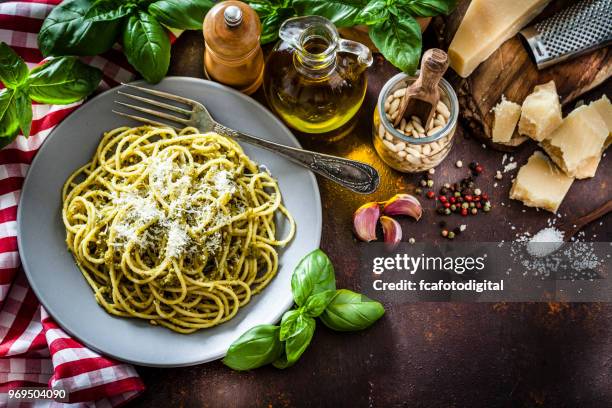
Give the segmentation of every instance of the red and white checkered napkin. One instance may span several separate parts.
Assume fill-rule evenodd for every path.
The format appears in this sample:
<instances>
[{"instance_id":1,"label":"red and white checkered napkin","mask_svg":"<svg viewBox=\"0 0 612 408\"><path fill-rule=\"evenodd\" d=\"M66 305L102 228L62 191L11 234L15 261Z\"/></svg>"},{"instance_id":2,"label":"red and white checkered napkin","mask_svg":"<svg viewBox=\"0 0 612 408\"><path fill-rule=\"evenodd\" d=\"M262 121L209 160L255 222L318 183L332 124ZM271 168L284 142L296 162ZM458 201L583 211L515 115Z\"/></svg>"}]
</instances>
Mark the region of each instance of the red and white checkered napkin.
<instances>
[{"instance_id":1,"label":"red and white checkered napkin","mask_svg":"<svg viewBox=\"0 0 612 408\"><path fill-rule=\"evenodd\" d=\"M0 151L0 406L20 406L14 401L9 401L7 392L11 389L47 385L53 389L65 389L69 394L70 407L113 407L124 403L140 394L144 389L144 385L133 367L102 356L90 350L66 334L49 316L39 303L30 287L20 266L17 244L17 230L16 225L17 205L22 183L34 156L46 137L58 123L81 104L76 104L62 106L35 104L33 108L33 121L31 129L31 136L27 139L20 135L15 141ZM11 46L32 68L44 59L37 47L37 34L45 17L62 0L25 0L0 2L0 40ZM105 89L116 85L120 82L131 80L134 75L131 67L118 49L113 49L103 55L84 59L88 63L101 69L104 74L101 88ZM59 407L65 405L54 401L36 402L35 407Z\"/></svg>"}]
</instances>

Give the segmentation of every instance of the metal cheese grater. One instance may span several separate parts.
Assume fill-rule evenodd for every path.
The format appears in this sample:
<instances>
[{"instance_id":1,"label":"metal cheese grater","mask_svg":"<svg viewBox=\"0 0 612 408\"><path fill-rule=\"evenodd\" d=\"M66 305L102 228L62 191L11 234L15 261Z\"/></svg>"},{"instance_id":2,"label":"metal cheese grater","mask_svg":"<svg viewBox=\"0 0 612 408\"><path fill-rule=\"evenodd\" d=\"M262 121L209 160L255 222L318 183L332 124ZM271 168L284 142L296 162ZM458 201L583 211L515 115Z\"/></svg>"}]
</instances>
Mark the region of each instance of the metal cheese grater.
<instances>
[{"instance_id":1,"label":"metal cheese grater","mask_svg":"<svg viewBox=\"0 0 612 408\"><path fill-rule=\"evenodd\" d=\"M538 68L542 69L565 60L608 45L612 42L612 0L583 0L577 2L547 19L525 29L520 32L526 41Z\"/></svg>"}]
</instances>

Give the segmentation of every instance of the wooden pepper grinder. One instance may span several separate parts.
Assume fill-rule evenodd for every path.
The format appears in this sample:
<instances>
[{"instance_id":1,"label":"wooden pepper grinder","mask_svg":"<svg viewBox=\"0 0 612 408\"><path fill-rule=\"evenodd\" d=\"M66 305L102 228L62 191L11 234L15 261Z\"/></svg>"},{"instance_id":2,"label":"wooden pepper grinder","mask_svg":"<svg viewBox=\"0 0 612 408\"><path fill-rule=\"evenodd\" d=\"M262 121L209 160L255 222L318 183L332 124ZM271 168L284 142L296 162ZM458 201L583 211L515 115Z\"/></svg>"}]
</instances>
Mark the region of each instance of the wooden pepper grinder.
<instances>
[{"instance_id":1,"label":"wooden pepper grinder","mask_svg":"<svg viewBox=\"0 0 612 408\"><path fill-rule=\"evenodd\" d=\"M420 118L424 126L429 123L435 112L437 104L440 98L440 94L438 86L440 80L448 68L449 63L447 54L442 50L433 48L426 51L422 57L420 73L419 77L407 89L405 95L401 100L397 117L394 124L397 127L405 116L416 116Z\"/></svg>"},{"instance_id":2,"label":"wooden pepper grinder","mask_svg":"<svg viewBox=\"0 0 612 408\"><path fill-rule=\"evenodd\" d=\"M263 77L264 63L263 54L260 44L261 24L257 13L248 5L240 1L231 0L218 3L206 14L203 26L203 31L205 42L204 64L205 76L210 79L235 88L246 94L254 93L262 83Z\"/></svg>"}]
</instances>

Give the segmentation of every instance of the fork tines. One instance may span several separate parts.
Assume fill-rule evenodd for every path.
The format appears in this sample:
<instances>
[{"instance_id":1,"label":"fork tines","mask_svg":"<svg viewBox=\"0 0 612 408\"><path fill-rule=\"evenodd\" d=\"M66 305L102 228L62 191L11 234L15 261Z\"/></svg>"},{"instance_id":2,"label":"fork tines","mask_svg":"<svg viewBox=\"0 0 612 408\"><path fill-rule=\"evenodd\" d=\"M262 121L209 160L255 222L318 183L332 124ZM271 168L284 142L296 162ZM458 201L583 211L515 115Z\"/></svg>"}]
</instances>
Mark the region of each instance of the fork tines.
<instances>
[{"instance_id":1,"label":"fork tines","mask_svg":"<svg viewBox=\"0 0 612 408\"><path fill-rule=\"evenodd\" d=\"M117 93L131 99L184 115L185 117L178 116L152 109L115 100L116 104L159 118L174 122L182 125L181 127L189 126L192 123L191 118L193 111L189 109L185 109L171 104L121 91L117 91ZM123 86L135 89L162 99L178 102L189 106L193 108L193 101L179 96L164 92L124 83ZM179 130L174 126L141 116L132 115L121 111L112 110L113 113L138 121L164 127L169 127Z\"/></svg>"}]
</instances>

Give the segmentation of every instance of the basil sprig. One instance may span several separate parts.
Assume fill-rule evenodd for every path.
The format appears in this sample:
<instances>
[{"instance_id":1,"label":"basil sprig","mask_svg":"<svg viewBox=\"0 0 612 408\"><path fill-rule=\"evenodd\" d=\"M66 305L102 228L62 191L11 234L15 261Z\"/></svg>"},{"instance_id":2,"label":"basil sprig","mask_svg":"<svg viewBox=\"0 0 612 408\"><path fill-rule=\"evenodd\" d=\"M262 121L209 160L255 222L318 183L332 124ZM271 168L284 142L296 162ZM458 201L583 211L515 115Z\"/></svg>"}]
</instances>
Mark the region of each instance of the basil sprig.
<instances>
[{"instance_id":1,"label":"basil sprig","mask_svg":"<svg viewBox=\"0 0 612 408\"><path fill-rule=\"evenodd\" d=\"M84 64L74 57L64 57L52 59L30 71L21 57L3 41L0 45L0 81L6 86L0 93L0 147L4 147L15 139L20 129L24 136L28 137L30 133L32 117L32 100L40 103L51 104L67 104L79 101L93 92L97 87L101 78L101 71L88 65Z\"/></svg>"},{"instance_id":2,"label":"basil sprig","mask_svg":"<svg viewBox=\"0 0 612 408\"><path fill-rule=\"evenodd\" d=\"M316 328L316 317L320 318L325 325L336 331L355 331L362 330L370 326L384 314L384 309L381 304L357 293L344 289L336 290L335 273L330 260L322 250L318 249L303 257L292 275L292 292L297 308L288 311L283 315L279 326L271 325L258 325L246 332L231 345L223 362L232 369L240 371L254 369L270 363L277 368L283 369L293 366L309 346Z\"/></svg>"},{"instance_id":3,"label":"basil sprig","mask_svg":"<svg viewBox=\"0 0 612 408\"><path fill-rule=\"evenodd\" d=\"M328 18L338 27L349 27L357 25L365 25L369 27L369 34L372 41L387 60L406 73L413 74L417 68L421 52L422 41L420 27L414 17L428 17L444 14L448 14L456 7L457 0L253 0L248 3L259 13L263 28L262 43L275 41L278 37L278 30L285 19L298 15L318 15Z\"/></svg>"},{"instance_id":4,"label":"basil sprig","mask_svg":"<svg viewBox=\"0 0 612 408\"><path fill-rule=\"evenodd\" d=\"M107 51L120 39L124 45L123 50L130 64L149 82L157 83L167 74L170 58L170 43L167 31L162 25L179 29L200 29L206 12L213 6L213 0L66 0L52 10L45 20L38 35L38 44L43 55L96 55Z\"/></svg>"}]
</instances>

